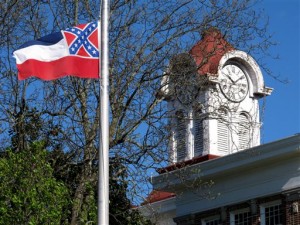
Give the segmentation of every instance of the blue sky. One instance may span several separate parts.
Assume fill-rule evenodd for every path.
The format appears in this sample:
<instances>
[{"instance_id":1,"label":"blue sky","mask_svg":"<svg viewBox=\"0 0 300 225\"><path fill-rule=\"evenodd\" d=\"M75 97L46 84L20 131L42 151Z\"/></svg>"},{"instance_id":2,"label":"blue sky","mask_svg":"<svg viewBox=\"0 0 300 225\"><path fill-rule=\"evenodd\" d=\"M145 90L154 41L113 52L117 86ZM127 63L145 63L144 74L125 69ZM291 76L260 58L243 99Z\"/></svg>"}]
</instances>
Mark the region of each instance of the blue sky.
<instances>
[{"instance_id":1,"label":"blue sky","mask_svg":"<svg viewBox=\"0 0 300 225\"><path fill-rule=\"evenodd\" d=\"M276 60L270 58L266 60L267 65L276 75L280 75L280 78L290 80L286 85L269 76L264 74L265 82L266 86L274 88L272 95L266 98L266 108L262 115L263 119L262 138L262 143L266 143L290 136L300 132L300 15L300 0L263 0L258 6L265 9L265 13L269 16L269 29L278 45L272 49L272 53L278 53L280 59Z\"/></svg>"}]
</instances>

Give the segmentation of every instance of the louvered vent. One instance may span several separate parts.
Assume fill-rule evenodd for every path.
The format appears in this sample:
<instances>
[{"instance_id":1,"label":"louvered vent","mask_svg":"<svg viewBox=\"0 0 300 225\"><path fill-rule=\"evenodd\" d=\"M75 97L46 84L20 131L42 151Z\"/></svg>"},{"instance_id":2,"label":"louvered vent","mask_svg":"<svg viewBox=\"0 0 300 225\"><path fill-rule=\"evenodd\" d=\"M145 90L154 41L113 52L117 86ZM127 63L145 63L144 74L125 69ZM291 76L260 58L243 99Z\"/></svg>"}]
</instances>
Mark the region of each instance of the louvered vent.
<instances>
[{"instance_id":1,"label":"louvered vent","mask_svg":"<svg viewBox=\"0 0 300 225\"><path fill-rule=\"evenodd\" d=\"M176 134L177 152L177 162L182 161L185 159L186 155L186 124L183 113L182 112L178 112L177 115L177 125Z\"/></svg>"},{"instance_id":2,"label":"louvered vent","mask_svg":"<svg viewBox=\"0 0 300 225\"><path fill-rule=\"evenodd\" d=\"M228 117L226 112L222 112L218 115L220 115L220 117L218 120L217 133L218 139L217 137L218 143L218 151L223 154L228 154L229 152L229 132L228 121Z\"/></svg>"},{"instance_id":3,"label":"louvered vent","mask_svg":"<svg viewBox=\"0 0 300 225\"><path fill-rule=\"evenodd\" d=\"M196 118L195 121L195 128L194 145L194 156L199 156L203 154L203 123L202 119L198 118Z\"/></svg>"},{"instance_id":4,"label":"louvered vent","mask_svg":"<svg viewBox=\"0 0 300 225\"><path fill-rule=\"evenodd\" d=\"M241 150L246 149L250 147L250 130L249 121L247 115L246 115L242 113L242 114L239 115L239 150Z\"/></svg>"}]
</instances>

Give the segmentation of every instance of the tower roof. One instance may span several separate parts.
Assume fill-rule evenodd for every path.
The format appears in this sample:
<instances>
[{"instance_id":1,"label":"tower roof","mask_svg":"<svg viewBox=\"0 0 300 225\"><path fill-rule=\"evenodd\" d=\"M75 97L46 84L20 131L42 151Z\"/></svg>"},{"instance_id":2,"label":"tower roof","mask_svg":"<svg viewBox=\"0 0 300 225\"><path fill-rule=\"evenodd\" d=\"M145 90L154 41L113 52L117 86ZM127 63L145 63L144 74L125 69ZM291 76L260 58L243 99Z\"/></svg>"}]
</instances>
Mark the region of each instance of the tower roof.
<instances>
[{"instance_id":1,"label":"tower roof","mask_svg":"<svg viewBox=\"0 0 300 225\"><path fill-rule=\"evenodd\" d=\"M192 48L189 52L194 59L198 68L198 72L200 75L211 74L217 74L220 59L221 59L224 54L231 50L234 50L233 46L226 41L223 36L221 32L215 27L211 27L202 33L202 39L197 43Z\"/></svg>"}]
</instances>

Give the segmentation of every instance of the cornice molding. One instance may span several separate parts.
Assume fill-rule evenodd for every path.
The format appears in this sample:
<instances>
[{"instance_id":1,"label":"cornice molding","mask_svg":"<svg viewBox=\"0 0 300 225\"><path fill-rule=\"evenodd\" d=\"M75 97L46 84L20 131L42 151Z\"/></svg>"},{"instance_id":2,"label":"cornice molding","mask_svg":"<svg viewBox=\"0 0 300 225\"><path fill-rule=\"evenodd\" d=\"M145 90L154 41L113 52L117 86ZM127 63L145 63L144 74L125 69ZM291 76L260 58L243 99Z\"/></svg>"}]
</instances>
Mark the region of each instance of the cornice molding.
<instances>
[{"instance_id":1,"label":"cornice molding","mask_svg":"<svg viewBox=\"0 0 300 225\"><path fill-rule=\"evenodd\" d=\"M300 134L298 134L293 136L273 142L248 149L212 160L202 162L179 169L153 177L152 181L153 187L157 190L173 191L181 186L183 182L191 182L197 179L210 179L214 177L223 176L229 174L240 173L248 168L257 168L273 161L286 159L286 158L299 156L300 152Z\"/></svg>"}]
</instances>

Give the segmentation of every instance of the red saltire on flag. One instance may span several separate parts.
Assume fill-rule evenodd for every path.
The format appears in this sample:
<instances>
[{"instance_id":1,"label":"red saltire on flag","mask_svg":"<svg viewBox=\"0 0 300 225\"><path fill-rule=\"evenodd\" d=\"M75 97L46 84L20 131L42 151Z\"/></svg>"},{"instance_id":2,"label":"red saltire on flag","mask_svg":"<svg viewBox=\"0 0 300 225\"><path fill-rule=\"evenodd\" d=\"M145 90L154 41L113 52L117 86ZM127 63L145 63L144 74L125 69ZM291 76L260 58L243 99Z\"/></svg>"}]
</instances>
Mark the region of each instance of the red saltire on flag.
<instances>
[{"instance_id":1,"label":"red saltire on flag","mask_svg":"<svg viewBox=\"0 0 300 225\"><path fill-rule=\"evenodd\" d=\"M19 47L12 55L16 58L16 62L18 71L18 79L23 80L32 76L37 77L43 80L54 80L68 75L83 78L99 78L99 44L98 33L99 29L97 21L92 23L84 24L63 30L26 43Z\"/></svg>"}]
</instances>

